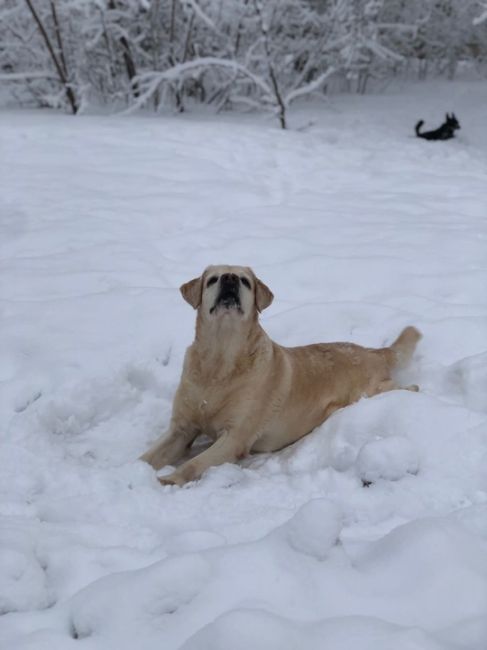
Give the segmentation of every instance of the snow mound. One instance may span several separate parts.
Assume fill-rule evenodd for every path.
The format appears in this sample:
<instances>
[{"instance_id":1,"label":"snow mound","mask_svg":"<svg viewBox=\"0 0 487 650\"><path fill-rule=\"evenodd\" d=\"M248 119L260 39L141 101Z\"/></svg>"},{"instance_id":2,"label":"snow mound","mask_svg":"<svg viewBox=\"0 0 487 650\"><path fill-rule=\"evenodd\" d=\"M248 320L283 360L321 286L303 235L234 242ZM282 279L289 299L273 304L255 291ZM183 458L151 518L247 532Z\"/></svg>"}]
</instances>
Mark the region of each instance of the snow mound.
<instances>
[{"instance_id":1,"label":"snow mound","mask_svg":"<svg viewBox=\"0 0 487 650\"><path fill-rule=\"evenodd\" d=\"M198 555L189 555L184 557L177 557L162 561L143 569L111 575L94 582L76 595L68 604L68 608L71 633L73 638L81 639L93 636L102 639L123 639L127 636L133 636L134 629L142 628L150 630L156 620L160 624L169 619L181 622L185 615L185 609L200 591L211 575L208 563Z\"/></svg>"},{"instance_id":2,"label":"snow mound","mask_svg":"<svg viewBox=\"0 0 487 650\"><path fill-rule=\"evenodd\" d=\"M375 482L380 479L395 481L401 479L407 474L417 474L419 467L419 459L417 451L407 438L400 436L393 436L388 438L382 438L366 442L361 448L357 456L356 465L358 476L365 482Z\"/></svg>"},{"instance_id":3,"label":"snow mound","mask_svg":"<svg viewBox=\"0 0 487 650\"><path fill-rule=\"evenodd\" d=\"M457 391L463 398L464 403L470 408L480 411L487 412L487 351L485 353L469 357L461 360L451 366L448 370L446 381L450 390Z\"/></svg>"},{"instance_id":4,"label":"snow mound","mask_svg":"<svg viewBox=\"0 0 487 650\"><path fill-rule=\"evenodd\" d=\"M427 518L399 526L374 544L357 562L358 569L366 579L370 579L378 590L385 587L391 599L389 610L402 608L401 618L409 620L411 624L427 619L432 629L445 629L455 620L464 622L482 615L487 601L487 566L485 562L487 541L471 535L452 518Z\"/></svg>"},{"instance_id":5,"label":"snow mound","mask_svg":"<svg viewBox=\"0 0 487 650\"><path fill-rule=\"evenodd\" d=\"M444 650L444 646L422 631L389 624L372 618L352 616L315 622L297 622L277 616L269 612L246 610L237 610L225 614L196 634L183 645L180 650L247 650L297 650L302 647L308 650L347 650L351 648L367 650Z\"/></svg>"},{"instance_id":6,"label":"snow mound","mask_svg":"<svg viewBox=\"0 0 487 650\"><path fill-rule=\"evenodd\" d=\"M331 548L337 543L342 524L340 511L335 504L325 499L313 499L301 507L294 516L275 533L287 541L294 550L316 558L321 561L327 556Z\"/></svg>"},{"instance_id":7,"label":"snow mound","mask_svg":"<svg viewBox=\"0 0 487 650\"><path fill-rule=\"evenodd\" d=\"M30 610L43 609L52 604L52 596L49 592L47 579L45 571L36 553L33 535L15 528L3 526L1 531L0 546L0 615L10 612Z\"/></svg>"}]
</instances>

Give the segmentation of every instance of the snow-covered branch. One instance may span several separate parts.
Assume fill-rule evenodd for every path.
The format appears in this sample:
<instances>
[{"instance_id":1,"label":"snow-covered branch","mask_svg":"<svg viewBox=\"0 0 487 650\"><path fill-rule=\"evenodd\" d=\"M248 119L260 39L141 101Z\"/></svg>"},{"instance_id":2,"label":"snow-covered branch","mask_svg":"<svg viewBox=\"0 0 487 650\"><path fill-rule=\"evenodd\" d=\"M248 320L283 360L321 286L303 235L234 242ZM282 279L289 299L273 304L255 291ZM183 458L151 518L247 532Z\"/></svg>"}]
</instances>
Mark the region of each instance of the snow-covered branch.
<instances>
[{"instance_id":1,"label":"snow-covered branch","mask_svg":"<svg viewBox=\"0 0 487 650\"><path fill-rule=\"evenodd\" d=\"M315 91L322 87L326 80L330 77L335 73L335 68L330 68L329 70L319 76L318 78L304 86L295 89L289 92L285 97L285 101L288 106L296 99L303 96L310 94Z\"/></svg>"},{"instance_id":2,"label":"snow-covered branch","mask_svg":"<svg viewBox=\"0 0 487 650\"><path fill-rule=\"evenodd\" d=\"M31 72L15 73L0 73L0 81L23 81L31 79L57 79L56 75L52 74L52 72L32 71Z\"/></svg>"},{"instance_id":3,"label":"snow-covered branch","mask_svg":"<svg viewBox=\"0 0 487 650\"><path fill-rule=\"evenodd\" d=\"M326 82L327 92L345 89L365 93L369 79L382 79L415 71L424 77L426 70L453 76L457 63L484 66L487 59L487 0L452 0L444 1L400 0L1 0L0 9L0 79L16 81L15 95L37 98L42 106L58 101L60 85L64 90L66 104L76 110L77 102L127 107L130 112L146 104L149 98L154 111L165 105L180 111L197 103L211 104L221 111L243 103L275 112L284 126L287 108L296 99L318 91Z\"/></svg>"},{"instance_id":4,"label":"snow-covered branch","mask_svg":"<svg viewBox=\"0 0 487 650\"><path fill-rule=\"evenodd\" d=\"M482 3L481 8L481 13L473 19L473 24L474 26L478 26L485 22L487 22L487 3Z\"/></svg>"},{"instance_id":5,"label":"snow-covered branch","mask_svg":"<svg viewBox=\"0 0 487 650\"><path fill-rule=\"evenodd\" d=\"M240 74L246 77L266 95L270 95L272 91L266 82L243 66L235 61L210 57L205 57L176 65L162 72L152 71L141 74L137 76L137 81L143 89L138 99L124 112L129 113L135 111L146 103L161 84L165 82L172 82L180 79L189 73L206 68L213 67L217 67L227 69Z\"/></svg>"}]
</instances>

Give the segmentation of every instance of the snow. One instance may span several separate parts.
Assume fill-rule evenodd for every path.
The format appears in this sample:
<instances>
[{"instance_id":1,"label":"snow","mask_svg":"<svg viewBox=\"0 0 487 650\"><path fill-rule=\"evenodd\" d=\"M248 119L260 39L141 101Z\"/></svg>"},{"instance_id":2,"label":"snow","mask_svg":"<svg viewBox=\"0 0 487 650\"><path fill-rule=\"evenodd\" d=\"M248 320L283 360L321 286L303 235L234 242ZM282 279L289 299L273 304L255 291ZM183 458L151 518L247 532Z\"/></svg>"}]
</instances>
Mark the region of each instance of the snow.
<instances>
[{"instance_id":1,"label":"snow","mask_svg":"<svg viewBox=\"0 0 487 650\"><path fill-rule=\"evenodd\" d=\"M124 649L206 650L291 649L482 650L487 646L487 300L486 285L487 133L485 127L486 84L459 82L389 88L384 95L337 97L325 105L305 104L291 113L291 131L282 133L267 117L235 115L73 117L39 111L3 112L0 127L2 193L0 197L0 427L2 442L0 483L0 647L11 650ZM151 468L136 459L167 425L185 349L193 337L194 315L177 290L210 263L249 264L272 289L276 300L262 315L263 326L276 341L288 345L343 339L375 347L392 342L404 325L415 324L424 335L411 366L402 372L404 384L419 383L421 392L397 391L366 399L336 413L311 435L279 453L255 455L239 464L211 468L200 481L182 488L159 485ZM457 139L439 144L413 138L413 125L418 118L435 127L446 111L454 111L463 126Z\"/></svg>"},{"instance_id":2,"label":"snow","mask_svg":"<svg viewBox=\"0 0 487 650\"><path fill-rule=\"evenodd\" d=\"M365 442L359 451L357 458L357 471L363 482L375 482L381 478L392 481L401 479L408 473L417 474L419 467L419 459L415 448L408 438L400 436L393 436L386 438L379 438Z\"/></svg>"},{"instance_id":3,"label":"snow","mask_svg":"<svg viewBox=\"0 0 487 650\"><path fill-rule=\"evenodd\" d=\"M322 560L326 558L331 548L338 543L340 531L342 527L340 511L334 503L323 499L313 499L303 505L292 518L281 527L278 531L292 548L297 551L311 556L317 559Z\"/></svg>"}]
</instances>

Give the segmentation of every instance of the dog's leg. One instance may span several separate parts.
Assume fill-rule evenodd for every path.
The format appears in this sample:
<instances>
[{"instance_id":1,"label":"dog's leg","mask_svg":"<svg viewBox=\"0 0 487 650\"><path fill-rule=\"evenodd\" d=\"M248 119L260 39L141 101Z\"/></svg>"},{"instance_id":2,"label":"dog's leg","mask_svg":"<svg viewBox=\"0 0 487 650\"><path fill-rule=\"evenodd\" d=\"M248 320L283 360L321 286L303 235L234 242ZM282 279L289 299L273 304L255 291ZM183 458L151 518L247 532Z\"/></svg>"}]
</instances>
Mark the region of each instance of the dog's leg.
<instances>
[{"instance_id":1,"label":"dog's leg","mask_svg":"<svg viewBox=\"0 0 487 650\"><path fill-rule=\"evenodd\" d=\"M400 388L392 379L388 379L383 381L378 385L376 392L372 394L379 394L390 391L399 389Z\"/></svg>"},{"instance_id":2,"label":"dog's leg","mask_svg":"<svg viewBox=\"0 0 487 650\"><path fill-rule=\"evenodd\" d=\"M182 485L190 481L198 479L209 467L219 465L228 462L233 463L247 455L254 440L242 442L236 434L225 432L207 449L197 456L181 465L170 475L159 478L161 484Z\"/></svg>"},{"instance_id":3,"label":"dog's leg","mask_svg":"<svg viewBox=\"0 0 487 650\"><path fill-rule=\"evenodd\" d=\"M174 427L160 437L149 450L140 457L140 460L145 461L157 470L167 465L171 465L181 459L199 433L195 430L191 430Z\"/></svg>"},{"instance_id":4,"label":"dog's leg","mask_svg":"<svg viewBox=\"0 0 487 650\"><path fill-rule=\"evenodd\" d=\"M372 391L368 393L368 397L378 394L388 392L394 390L406 390L414 392L419 392L419 385L413 384L406 386L401 386L391 379L388 379L383 381L377 386L376 390Z\"/></svg>"}]
</instances>

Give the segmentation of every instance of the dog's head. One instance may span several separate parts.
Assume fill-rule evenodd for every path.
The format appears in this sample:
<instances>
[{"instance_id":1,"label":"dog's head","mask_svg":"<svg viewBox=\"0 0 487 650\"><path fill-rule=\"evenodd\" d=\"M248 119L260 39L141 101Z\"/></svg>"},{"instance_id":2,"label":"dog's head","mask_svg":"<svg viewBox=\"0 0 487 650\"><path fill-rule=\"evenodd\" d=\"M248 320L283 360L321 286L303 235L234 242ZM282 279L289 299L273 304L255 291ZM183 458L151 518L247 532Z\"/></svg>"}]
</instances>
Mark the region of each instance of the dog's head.
<instances>
[{"instance_id":1,"label":"dog's head","mask_svg":"<svg viewBox=\"0 0 487 650\"><path fill-rule=\"evenodd\" d=\"M453 131L461 128L459 123L454 113L448 114L447 112L446 117L446 122L447 124Z\"/></svg>"},{"instance_id":2,"label":"dog's head","mask_svg":"<svg viewBox=\"0 0 487 650\"><path fill-rule=\"evenodd\" d=\"M202 317L206 320L214 320L224 318L236 318L244 320L250 320L271 304L273 297L272 292L262 281L258 279L249 267L220 265L207 267L201 276L182 285L180 289L183 297L193 308L198 309Z\"/></svg>"}]
</instances>

